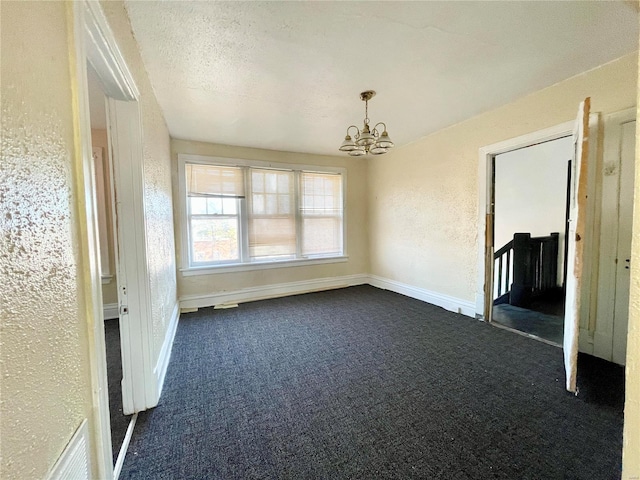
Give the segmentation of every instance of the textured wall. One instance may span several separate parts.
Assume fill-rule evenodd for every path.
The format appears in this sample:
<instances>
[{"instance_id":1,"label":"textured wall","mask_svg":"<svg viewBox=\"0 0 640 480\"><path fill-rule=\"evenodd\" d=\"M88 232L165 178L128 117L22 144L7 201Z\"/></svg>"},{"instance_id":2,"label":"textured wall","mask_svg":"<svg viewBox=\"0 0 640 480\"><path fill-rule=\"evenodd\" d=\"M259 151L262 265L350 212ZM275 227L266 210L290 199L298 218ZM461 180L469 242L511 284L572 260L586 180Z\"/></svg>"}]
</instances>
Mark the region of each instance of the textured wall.
<instances>
[{"instance_id":1,"label":"textured wall","mask_svg":"<svg viewBox=\"0 0 640 480\"><path fill-rule=\"evenodd\" d=\"M115 266L115 254L113 230L113 223L111 207L111 193L109 184L111 172L108 167L108 144L107 131L99 129L92 129L91 134L92 147L100 147L103 149L104 161L104 185L107 226L107 245L100 245L101 250L105 248L109 250L109 269L110 273L113 277L110 282L102 285L103 305L118 303L117 280Z\"/></svg>"},{"instance_id":2,"label":"textured wall","mask_svg":"<svg viewBox=\"0 0 640 480\"><path fill-rule=\"evenodd\" d=\"M91 405L87 350L87 324L80 307L83 303L78 260L78 227L73 169L73 132L66 8L64 2L1 2L1 33L2 159L0 163L0 202L2 206L0 252L0 335L1 400L0 405L1 479L25 479L45 478L83 418L90 417Z\"/></svg>"},{"instance_id":3,"label":"textured wall","mask_svg":"<svg viewBox=\"0 0 640 480\"><path fill-rule=\"evenodd\" d=\"M172 201L171 162L169 136L162 112L156 100L138 49L136 41L132 33L127 14L123 2L105 1L101 4L125 60L134 77L141 94L141 108L143 129L145 217L147 240L147 257L150 280L155 358L157 358L165 338L171 315L177 300L176 291L176 272Z\"/></svg>"},{"instance_id":4,"label":"textured wall","mask_svg":"<svg viewBox=\"0 0 640 480\"><path fill-rule=\"evenodd\" d=\"M484 146L566 122L575 118L579 102L587 96L592 96L592 110L605 113L617 111L635 105L637 54L633 53L590 72L582 74L530 95L510 104L435 133L381 157L369 159L369 196L371 273L412 285L470 301L475 300L478 245L477 231L478 213L478 149Z\"/></svg>"},{"instance_id":5,"label":"textured wall","mask_svg":"<svg viewBox=\"0 0 640 480\"><path fill-rule=\"evenodd\" d=\"M631 480L640 478L640 196L639 192L640 178L640 122L636 122L636 138L635 189L631 267L630 303L627 344L625 418L623 446L623 480ZM637 89L638 102L636 105L640 106L640 82ZM637 111L636 119L640 117L640 107ZM638 76L640 80L640 70Z\"/></svg>"},{"instance_id":6,"label":"textured wall","mask_svg":"<svg viewBox=\"0 0 640 480\"><path fill-rule=\"evenodd\" d=\"M176 239L178 247L178 259L181 259L180 214L177 193L177 177L178 173L177 160L178 153L183 153L312 165L342 167L347 169L347 190L346 199L347 231L346 235L348 262L304 266L286 267L248 271L184 277L178 273L178 287L179 295L204 295L226 290L230 291L250 287L348 275L367 273L369 267L366 193L367 169L365 160L353 157L325 156L227 146L171 139L175 197Z\"/></svg>"}]
</instances>

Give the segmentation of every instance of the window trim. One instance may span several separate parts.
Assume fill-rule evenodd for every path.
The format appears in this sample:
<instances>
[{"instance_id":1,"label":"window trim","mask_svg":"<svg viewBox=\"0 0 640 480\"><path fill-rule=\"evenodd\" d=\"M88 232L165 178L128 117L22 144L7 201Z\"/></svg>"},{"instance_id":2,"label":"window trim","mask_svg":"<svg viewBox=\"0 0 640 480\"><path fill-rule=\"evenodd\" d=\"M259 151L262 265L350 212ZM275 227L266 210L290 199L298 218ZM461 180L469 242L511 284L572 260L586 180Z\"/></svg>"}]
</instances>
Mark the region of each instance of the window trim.
<instances>
[{"instance_id":1,"label":"window trim","mask_svg":"<svg viewBox=\"0 0 640 480\"><path fill-rule=\"evenodd\" d=\"M325 166L223 157L178 153L178 187L179 203L178 210L181 245L180 250L180 265L179 270L183 276L202 275L226 272L258 270L272 268L279 268L343 262L348 261L347 246L347 170L343 167ZM187 163L207 165L222 165L240 167L261 168L297 171L311 173L327 173L340 174L342 178L342 240L343 246L341 255L326 256L322 255L309 257L283 260L273 260L258 262L229 262L201 265L191 265L189 257L190 252L189 233L189 220L186 189L185 167ZM241 249L248 249L248 235L244 234L248 220L245 202L239 202L242 208L239 214L240 219L241 237L239 241ZM296 211L296 234L301 228L299 223L300 212ZM294 193L299 196L299 188L296 184ZM301 243L301 238L297 234L297 242ZM248 180L245 174L245 188Z\"/></svg>"}]
</instances>

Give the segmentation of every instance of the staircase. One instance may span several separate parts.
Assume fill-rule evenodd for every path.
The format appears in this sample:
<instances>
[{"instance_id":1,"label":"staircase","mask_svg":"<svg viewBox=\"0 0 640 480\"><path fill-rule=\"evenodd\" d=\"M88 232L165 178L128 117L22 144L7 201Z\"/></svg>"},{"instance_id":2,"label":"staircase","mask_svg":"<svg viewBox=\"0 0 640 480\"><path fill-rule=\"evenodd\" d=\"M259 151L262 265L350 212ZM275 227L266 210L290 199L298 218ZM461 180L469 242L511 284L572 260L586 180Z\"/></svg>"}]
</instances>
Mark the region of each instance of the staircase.
<instances>
[{"instance_id":1,"label":"staircase","mask_svg":"<svg viewBox=\"0 0 640 480\"><path fill-rule=\"evenodd\" d=\"M559 233L555 232L545 237L531 237L531 233L515 233L512 240L499 249L494 254L494 271L497 276L494 282L497 294L493 305L505 303L525 308L529 306L533 299L557 287Z\"/></svg>"}]
</instances>

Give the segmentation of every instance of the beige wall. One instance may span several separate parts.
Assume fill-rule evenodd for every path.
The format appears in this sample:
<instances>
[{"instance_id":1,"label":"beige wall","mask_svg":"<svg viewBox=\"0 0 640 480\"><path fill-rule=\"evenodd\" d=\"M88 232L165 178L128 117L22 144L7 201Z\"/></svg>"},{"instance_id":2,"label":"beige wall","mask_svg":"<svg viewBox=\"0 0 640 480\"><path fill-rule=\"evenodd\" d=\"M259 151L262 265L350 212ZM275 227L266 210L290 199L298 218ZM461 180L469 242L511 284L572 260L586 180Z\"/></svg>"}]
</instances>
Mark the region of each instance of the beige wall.
<instances>
[{"instance_id":1,"label":"beige wall","mask_svg":"<svg viewBox=\"0 0 640 480\"><path fill-rule=\"evenodd\" d=\"M104 184L107 230L106 234L107 240L107 245L100 245L100 249L107 249L109 253L108 255L109 261L109 272L112 277L108 282L102 284L103 305L114 304L118 302L117 287L117 279L115 269L115 255L112 214L111 205L110 177L111 173L108 167L108 144L107 131L100 129L91 129L91 141L93 147L100 147L103 149L104 161Z\"/></svg>"},{"instance_id":2,"label":"beige wall","mask_svg":"<svg viewBox=\"0 0 640 480\"><path fill-rule=\"evenodd\" d=\"M553 126L575 118L579 102L589 95L592 99L592 111L609 113L633 106L636 101L637 57L635 53L522 98L512 103L435 133L383 156L369 159L369 194L371 266L372 274L469 301L475 301L478 249L477 227L478 221L478 152L481 147Z\"/></svg>"},{"instance_id":3,"label":"beige wall","mask_svg":"<svg viewBox=\"0 0 640 480\"><path fill-rule=\"evenodd\" d=\"M0 163L0 201L2 205L2 239L0 243L1 378L0 431L1 453L0 478L21 480L44 478L83 419L91 417L91 395L87 343L87 319L82 308L84 301L80 258L78 213L74 174L74 138L68 36L68 20L66 6L63 2L0 2L1 24L2 159Z\"/></svg>"},{"instance_id":4,"label":"beige wall","mask_svg":"<svg viewBox=\"0 0 640 480\"><path fill-rule=\"evenodd\" d=\"M182 153L279 162L323 166L342 167L347 169L347 188L346 199L347 231L346 236L348 261L343 263L335 263L307 266L286 267L240 272L214 274L184 277L180 272L178 276L178 291L180 297L187 295L205 295L223 291L231 291L251 287L332 277L367 273L369 268L366 191L367 175L367 162L359 158L291 153L212 144L172 139L173 176L175 197L174 208L174 216L176 220L176 239L178 258L181 259L180 214L177 193L177 155Z\"/></svg>"},{"instance_id":5,"label":"beige wall","mask_svg":"<svg viewBox=\"0 0 640 480\"><path fill-rule=\"evenodd\" d=\"M136 43L123 2L117 1L103 1L101 4L119 47L140 91L140 104L142 119L144 166L145 221L147 248L147 262L150 279L151 303L153 323L154 359L158 358L167 333L171 316L177 301L176 288L176 268L173 223L170 144L168 130L161 110L156 100Z\"/></svg>"},{"instance_id":6,"label":"beige wall","mask_svg":"<svg viewBox=\"0 0 640 480\"><path fill-rule=\"evenodd\" d=\"M630 280L630 303L627 344L626 377L625 419L623 443L623 480L640 479L640 267L640 196L638 186L640 182L640 122L636 122L636 136L635 191L632 248ZM638 101L636 105L640 106L640 82L637 89ZM637 112L636 118L640 118L640 107Z\"/></svg>"}]
</instances>

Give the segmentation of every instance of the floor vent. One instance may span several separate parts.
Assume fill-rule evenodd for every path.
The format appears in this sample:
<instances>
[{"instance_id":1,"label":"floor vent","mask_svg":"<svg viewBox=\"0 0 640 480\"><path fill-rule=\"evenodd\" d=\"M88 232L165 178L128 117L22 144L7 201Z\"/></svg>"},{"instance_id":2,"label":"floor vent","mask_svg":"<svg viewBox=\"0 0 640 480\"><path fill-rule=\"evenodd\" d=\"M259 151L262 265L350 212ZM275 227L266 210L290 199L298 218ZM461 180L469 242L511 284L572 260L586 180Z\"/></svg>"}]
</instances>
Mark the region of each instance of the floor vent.
<instances>
[{"instance_id":1,"label":"floor vent","mask_svg":"<svg viewBox=\"0 0 640 480\"><path fill-rule=\"evenodd\" d=\"M90 476L88 440L88 424L86 418L75 433L55 465L49 475L48 480L89 480Z\"/></svg>"}]
</instances>

